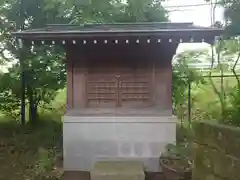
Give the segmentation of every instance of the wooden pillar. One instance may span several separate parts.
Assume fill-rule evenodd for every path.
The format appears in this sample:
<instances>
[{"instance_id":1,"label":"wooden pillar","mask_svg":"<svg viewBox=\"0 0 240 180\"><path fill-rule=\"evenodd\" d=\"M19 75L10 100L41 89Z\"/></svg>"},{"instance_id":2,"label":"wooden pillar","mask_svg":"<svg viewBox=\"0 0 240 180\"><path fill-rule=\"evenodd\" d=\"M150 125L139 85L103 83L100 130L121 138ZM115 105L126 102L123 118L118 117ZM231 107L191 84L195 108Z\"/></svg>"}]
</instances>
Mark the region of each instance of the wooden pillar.
<instances>
[{"instance_id":1,"label":"wooden pillar","mask_svg":"<svg viewBox=\"0 0 240 180\"><path fill-rule=\"evenodd\" d=\"M162 60L161 62L156 62L155 73L155 87L154 91L155 105L160 108L163 109L167 109L167 110L171 109L171 107L172 101L170 100L172 96L171 95L171 76L170 78L172 72L171 71L171 66L161 65ZM166 61L172 61L168 59L167 59Z\"/></svg>"},{"instance_id":2,"label":"wooden pillar","mask_svg":"<svg viewBox=\"0 0 240 180\"><path fill-rule=\"evenodd\" d=\"M169 58L165 74L166 74L166 79L165 77L166 83L166 106L171 112L172 114L172 55L171 58Z\"/></svg>"},{"instance_id":3,"label":"wooden pillar","mask_svg":"<svg viewBox=\"0 0 240 180\"><path fill-rule=\"evenodd\" d=\"M85 108L86 106L86 80L87 76L86 65L85 56L81 53L77 53L77 55L75 51L73 62L73 99L73 103L74 109Z\"/></svg>"},{"instance_id":4,"label":"wooden pillar","mask_svg":"<svg viewBox=\"0 0 240 180\"><path fill-rule=\"evenodd\" d=\"M67 77L67 110L72 109L73 107L73 92L74 94L73 89L73 60L72 55L70 51L66 50L66 61Z\"/></svg>"},{"instance_id":5,"label":"wooden pillar","mask_svg":"<svg viewBox=\"0 0 240 180\"><path fill-rule=\"evenodd\" d=\"M176 51L176 49L178 45L176 44L164 44L165 47L161 49L159 53L157 55L156 53L155 62L155 87L154 92L155 106L159 107L160 109L169 111L169 115L172 115L172 59Z\"/></svg>"}]
</instances>

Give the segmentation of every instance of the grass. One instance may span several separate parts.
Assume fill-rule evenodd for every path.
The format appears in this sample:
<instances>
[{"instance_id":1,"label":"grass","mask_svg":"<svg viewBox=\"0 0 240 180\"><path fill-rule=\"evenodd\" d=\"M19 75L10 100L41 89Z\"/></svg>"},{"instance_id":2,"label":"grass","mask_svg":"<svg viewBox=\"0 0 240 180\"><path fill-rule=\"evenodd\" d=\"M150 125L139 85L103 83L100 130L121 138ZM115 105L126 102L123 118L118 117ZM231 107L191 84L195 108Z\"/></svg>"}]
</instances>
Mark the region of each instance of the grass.
<instances>
[{"instance_id":1,"label":"grass","mask_svg":"<svg viewBox=\"0 0 240 180\"><path fill-rule=\"evenodd\" d=\"M221 109L220 104L219 98L215 92L210 82L209 78L204 78L205 81L206 82L198 87L193 87L191 92L192 104L192 112L194 117L195 115L194 119L205 119L203 120L220 118L221 115L220 110ZM237 84L236 78L234 77L228 77L223 79L224 91L228 97L228 95L231 92L233 87ZM221 86L221 78L214 78L212 79L215 85L219 92L220 92Z\"/></svg>"},{"instance_id":2,"label":"grass","mask_svg":"<svg viewBox=\"0 0 240 180\"><path fill-rule=\"evenodd\" d=\"M61 90L58 95L51 105L55 109L60 112L58 112L40 109L40 119L39 123L33 126L28 124L24 126L21 125L15 121L7 118L0 112L0 167L1 171L0 176L0 180L58 180L62 179L63 171L61 166L62 162L62 149L61 145L62 139L62 126L61 115L65 113L58 109L65 104L66 100L65 90Z\"/></svg>"},{"instance_id":3,"label":"grass","mask_svg":"<svg viewBox=\"0 0 240 180\"><path fill-rule=\"evenodd\" d=\"M61 110L57 110L66 103L66 90L61 90L56 98L50 106L60 112L45 110L42 108L39 110L40 114L40 119L39 123L33 126L28 124L23 126L14 120L7 118L0 112L0 167L1 171L0 176L0 180L58 180L62 179L63 172L61 166L62 162L62 149L61 145L62 137L62 126L61 115L65 113Z\"/></svg>"},{"instance_id":4,"label":"grass","mask_svg":"<svg viewBox=\"0 0 240 180\"><path fill-rule=\"evenodd\" d=\"M61 167L57 165L60 161L61 153L61 143L62 125L60 119L51 119L51 117L42 118L41 123L34 126L27 125L23 127L15 122L7 120L0 120L0 167L1 171L0 176L0 180L56 180L61 179L62 173Z\"/></svg>"}]
</instances>

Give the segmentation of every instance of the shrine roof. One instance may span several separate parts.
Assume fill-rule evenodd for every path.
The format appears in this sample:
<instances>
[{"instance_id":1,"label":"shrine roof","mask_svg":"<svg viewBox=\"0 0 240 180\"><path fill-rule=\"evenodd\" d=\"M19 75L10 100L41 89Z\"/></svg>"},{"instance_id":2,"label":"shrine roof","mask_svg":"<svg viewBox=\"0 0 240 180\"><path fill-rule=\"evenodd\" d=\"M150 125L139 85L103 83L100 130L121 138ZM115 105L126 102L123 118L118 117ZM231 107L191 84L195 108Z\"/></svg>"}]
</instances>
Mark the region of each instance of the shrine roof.
<instances>
[{"instance_id":1,"label":"shrine roof","mask_svg":"<svg viewBox=\"0 0 240 180\"><path fill-rule=\"evenodd\" d=\"M126 23L104 24L85 24L81 25L59 24L50 24L43 28L37 29L31 29L12 33L18 38L30 40L47 40L68 39L77 38L94 37L129 36L163 36L171 37L178 36L208 36L206 37L213 36L219 36L223 34L223 28L213 28L196 26L191 23L171 23L165 22L163 23Z\"/></svg>"}]
</instances>

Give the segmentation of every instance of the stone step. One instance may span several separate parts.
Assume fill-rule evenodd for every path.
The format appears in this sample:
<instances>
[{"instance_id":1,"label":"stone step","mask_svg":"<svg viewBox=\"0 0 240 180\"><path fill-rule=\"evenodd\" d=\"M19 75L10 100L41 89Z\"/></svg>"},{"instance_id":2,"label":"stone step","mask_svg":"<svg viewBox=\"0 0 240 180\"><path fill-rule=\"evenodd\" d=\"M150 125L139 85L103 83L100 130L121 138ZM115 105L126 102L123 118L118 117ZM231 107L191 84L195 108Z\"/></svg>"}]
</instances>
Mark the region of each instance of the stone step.
<instances>
[{"instance_id":1,"label":"stone step","mask_svg":"<svg viewBox=\"0 0 240 180\"><path fill-rule=\"evenodd\" d=\"M145 180L145 176L144 172L143 165L141 162L123 161L105 161L103 162L96 162L93 168L90 173L91 180Z\"/></svg>"}]
</instances>

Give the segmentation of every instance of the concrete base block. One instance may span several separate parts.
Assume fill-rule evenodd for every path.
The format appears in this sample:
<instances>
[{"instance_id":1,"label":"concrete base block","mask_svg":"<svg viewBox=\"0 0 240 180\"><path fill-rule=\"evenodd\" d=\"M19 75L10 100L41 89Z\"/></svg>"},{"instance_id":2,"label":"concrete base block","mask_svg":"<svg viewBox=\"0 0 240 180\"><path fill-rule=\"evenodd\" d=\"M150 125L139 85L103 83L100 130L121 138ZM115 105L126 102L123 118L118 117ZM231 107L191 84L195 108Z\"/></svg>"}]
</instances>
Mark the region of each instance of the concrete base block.
<instances>
[{"instance_id":1,"label":"concrete base block","mask_svg":"<svg viewBox=\"0 0 240 180\"><path fill-rule=\"evenodd\" d=\"M159 163L160 154L165 151L165 148L168 143L175 143L176 139L176 118L169 116L147 116L143 117L137 116L131 116L125 117L121 116L96 116L98 117L84 116L78 117L64 116L63 133L63 142L64 164L64 171L90 171L93 166L96 162L109 161L137 161L143 164L145 171L152 172L159 172L161 169Z\"/></svg>"},{"instance_id":2,"label":"concrete base block","mask_svg":"<svg viewBox=\"0 0 240 180\"><path fill-rule=\"evenodd\" d=\"M90 171L91 180L136 180L144 180L145 178L144 169L143 171L143 166L140 162L120 161L119 162L115 161L116 162L110 161L107 161L103 162L99 162L95 163L94 168Z\"/></svg>"}]
</instances>

